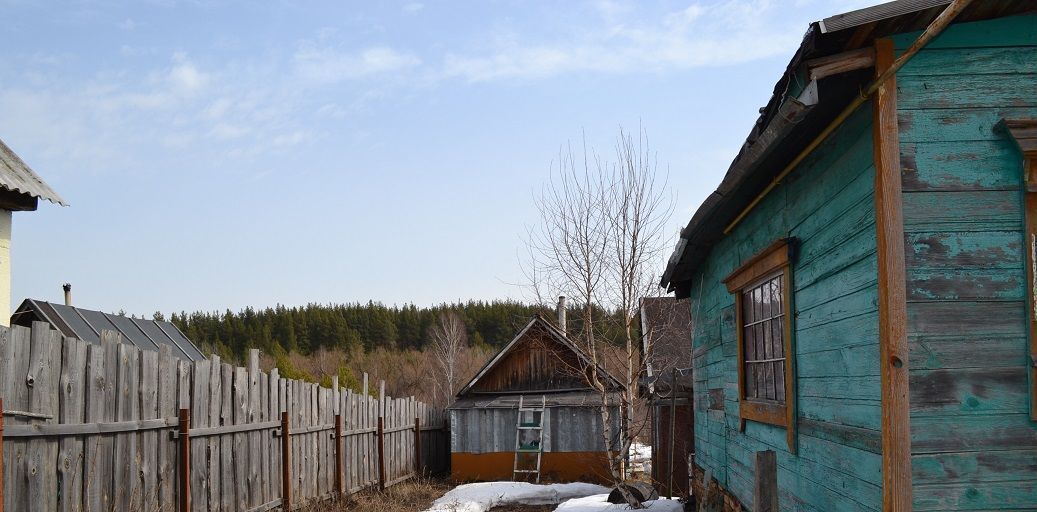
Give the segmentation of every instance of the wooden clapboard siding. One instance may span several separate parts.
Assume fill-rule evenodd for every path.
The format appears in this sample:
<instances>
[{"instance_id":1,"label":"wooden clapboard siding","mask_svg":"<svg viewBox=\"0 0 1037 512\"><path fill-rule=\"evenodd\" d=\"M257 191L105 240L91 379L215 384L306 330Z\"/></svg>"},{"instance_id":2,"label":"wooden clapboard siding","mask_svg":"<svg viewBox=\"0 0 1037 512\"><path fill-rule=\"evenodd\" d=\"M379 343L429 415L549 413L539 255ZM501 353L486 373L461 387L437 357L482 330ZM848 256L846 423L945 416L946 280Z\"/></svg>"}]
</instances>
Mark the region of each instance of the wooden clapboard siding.
<instances>
[{"instance_id":1,"label":"wooden clapboard siding","mask_svg":"<svg viewBox=\"0 0 1037 512\"><path fill-rule=\"evenodd\" d=\"M711 471L714 477L748 507L753 501L753 453L768 449L776 451L782 510L878 510L881 506L881 479L877 284L871 122L870 108L862 108L748 215L728 236L718 242L692 278L691 311L694 326L695 458L698 465ZM739 432L734 300L719 280L778 238L795 236L798 244L792 271L795 311L794 330L796 377L797 422L797 453L789 452L784 428L748 421L744 432ZM706 410L710 389L724 389L725 410Z\"/></svg>"},{"instance_id":2,"label":"wooden clapboard siding","mask_svg":"<svg viewBox=\"0 0 1037 512\"><path fill-rule=\"evenodd\" d=\"M1037 508L1037 425L1028 420L1026 298L1021 155L1010 139L993 128L1003 117L1037 117L1037 16L1029 15L951 26L897 74L905 225L911 381L912 471L915 510ZM898 49L907 46L917 33L898 36L895 41Z\"/></svg>"},{"instance_id":3,"label":"wooden clapboard siding","mask_svg":"<svg viewBox=\"0 0 1037 512\"><path fill-rule=\"evenodd\" d=\"M192 510L221 511L267 510L281 502L280 439L273 436L282 407L294 417L292 443L299 464L292 466L293 504L334 497L335 449L331 437L335 414L343 413L343 462L349 494L379 483L376 426L380 412L385 411L384 461L388 483L401 482L416 475L414 418L419 418L423 469L444 472L449 459L443 412L409 398L379 398L285 379L260 371L253 355L248 368L235 367L216 359L191 362L176 360L168 350L151 353L121 342L119 334L103 331L98 346L63 337L43 323L31 329L0 327L0 391L4 399L4 510L106 512L113 510L175 510L179 501L177 442L172 436L179 407L192 410L191 439ZM246 431L227 430L243 426L254 427Z\"/></svg>"}]
</instances>

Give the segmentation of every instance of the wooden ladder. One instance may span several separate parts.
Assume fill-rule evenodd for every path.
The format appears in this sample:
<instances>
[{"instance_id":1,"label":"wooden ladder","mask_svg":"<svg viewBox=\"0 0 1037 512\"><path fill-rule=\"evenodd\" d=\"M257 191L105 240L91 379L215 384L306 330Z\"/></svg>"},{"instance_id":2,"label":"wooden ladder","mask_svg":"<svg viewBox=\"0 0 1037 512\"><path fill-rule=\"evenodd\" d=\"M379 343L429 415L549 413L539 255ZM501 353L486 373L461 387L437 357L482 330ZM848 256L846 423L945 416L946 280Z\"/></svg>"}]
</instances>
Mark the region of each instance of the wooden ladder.
<instances>
[{"instance_id":1,"label":"wooden ladder","mask_svg":"<svg viewBox=\"0 0 1037 512\"><path fill-rule=\"evenodd\" d=\"M536 474L536 483L540 483L540 474L543 449L543 423L546 411L546 395L542 395L540 408L524 408L524 398L520 395L516 425L515 458L513 472L513 479L518 481L520 475ZM535 469L519 468L520 460L524 454L531 454L536 453L536 462ZM523 443L523 432L530 432L534 434L533 438ZM526 416L527 412L529 416L527 420Z\"/></svg>"}]
</instances>

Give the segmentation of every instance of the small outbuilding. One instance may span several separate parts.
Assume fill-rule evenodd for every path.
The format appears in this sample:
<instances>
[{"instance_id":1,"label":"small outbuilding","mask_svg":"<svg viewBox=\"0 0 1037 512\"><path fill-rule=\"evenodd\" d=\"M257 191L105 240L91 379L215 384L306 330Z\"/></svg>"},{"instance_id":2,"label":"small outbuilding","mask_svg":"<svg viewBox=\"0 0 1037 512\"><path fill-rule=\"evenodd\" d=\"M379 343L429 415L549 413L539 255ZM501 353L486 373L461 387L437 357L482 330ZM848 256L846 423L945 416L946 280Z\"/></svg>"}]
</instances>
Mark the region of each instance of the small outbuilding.
<instances>
[{"instance_id":1,"label":"small outbuilding","mask_svg":"<svg viewBox=\"0 0 1037 512\"><path fill-rule=\"evenodd\" d=\"M79 308L69 305L52 303L40 300L26 298L11 317L11 325L31 326L33 322L45 322L66 337L75 338L94 344L100 343L100 333L107 330L119 333L124 341L140 349L157 351L164 346L169 347L173 356L185 360L204 360L205 356L192 341L185 336L175 325L167 321L140 319Z\"/></svg>"},{"instance_id":2,"label":"small outbuilding","mask_svg":"<svg viewBox=\"0 0 1037 512\"><path fill-rule=\"evenodd\" d=\"M640 307L641 333L645 372L639 391L647 401L650 427L651 461L651 477L661 495L680 496L689 495L689 468L694 452L694 440L691 353L690 339L692 331L689 300L670 297L647 297L642 299Z\"/></svg>"},{"instance_id":3,"label":"small outbuilding","mask_svg":"<svg viewBox=\"0 0 1037 512\"><path fill-rule=\"evenodd\" d=\"M539 455L539 478L546 481L611 482L610 467L606 450L602 394L589 386L586 376L592 367L589 357L557 327L538 314L532 318L507 345L496 354L457 395L457 401L448 408L451 428L451 473L455 481L512 480L515 475L533 477L532 473L514 473L515 468L534 468ZM604 401L612 446L617 449L624 424L620 410L620 383L598 366L597 370L609 389ZM525 430L535 423L540 425L539 439L523 440L523 446L537 446L541 449L524 461L521 448L516 459L518 434L531 435ZM537 421L524 421L520 429L518 414L520 398L524 408L544 408Z\"/></svg>"}]
</instances>

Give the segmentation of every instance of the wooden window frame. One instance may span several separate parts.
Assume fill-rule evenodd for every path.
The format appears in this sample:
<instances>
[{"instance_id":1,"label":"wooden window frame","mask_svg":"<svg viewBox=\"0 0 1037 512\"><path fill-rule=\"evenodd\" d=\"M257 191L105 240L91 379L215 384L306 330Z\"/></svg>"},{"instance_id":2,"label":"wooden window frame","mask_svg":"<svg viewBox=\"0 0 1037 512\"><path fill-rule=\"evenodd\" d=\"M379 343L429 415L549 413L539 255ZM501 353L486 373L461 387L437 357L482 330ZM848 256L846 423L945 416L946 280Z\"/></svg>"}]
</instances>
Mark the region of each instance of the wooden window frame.
<instances>
[{"instance_id":1,"label":"wooden window frame","mask_svg":"<svg viewBox=\"0 0 1037 512\"><path fill-rule=\"evenodd\" d=\"M1024 233L1025 241L1024 246L1027 280L1027 322L1029 358L1028 365L1030 402L1029 413L1031 421L1037 421L1037 119L1023 119L1013 120L1005 119L1000 122L998 127L1009 134L1015 141L1023 155L1022 168L1024 191Z\"/></svg>"},{"instance_id":2,"label":"wooden window frame","mask_svg":"<svg viewBox=\"0 0 1037 512\"><path fill-rule=\"evenodd\" d=\"M787 238L778 240L747 261L723 280L729 292L735 295L735 307L737 331L738 382L739 414L743 431L747 420L784 427L789 431L788 439L789 447L793 451L793 441L795 422L795 355L792 337L792 328L794 317L792 279L792 256L794 239ZM762 280L773 278L779 271L782 276L782 306L784 314L783 332L785 395L785 404L766 401L759 401L746 398L743 311L743 291L759 284Z\"/></svg>"}]
</instances>

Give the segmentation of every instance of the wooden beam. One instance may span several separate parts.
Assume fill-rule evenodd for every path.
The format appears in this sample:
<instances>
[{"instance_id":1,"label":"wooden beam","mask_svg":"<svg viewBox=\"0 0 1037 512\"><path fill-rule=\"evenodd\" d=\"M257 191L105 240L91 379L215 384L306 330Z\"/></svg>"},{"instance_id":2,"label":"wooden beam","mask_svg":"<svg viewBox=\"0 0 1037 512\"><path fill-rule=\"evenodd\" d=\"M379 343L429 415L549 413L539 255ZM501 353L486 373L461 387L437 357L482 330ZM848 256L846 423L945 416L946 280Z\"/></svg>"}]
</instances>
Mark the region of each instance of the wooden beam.
<instances>
[{"instance_id":1,"label":"wooden beam","mask_svg":"<svg viewBox=\"0 0 1037 512\"><path fill-rule=\"evenodd\" d=\"M873 130L875 177L875 206L878 273L879 345L881 384L882 470L883 510L910 511L912 506L910 421L905 258L899 149L895 75L890 75L878 88L873 99ZM894 64L894 50L892 39L878 39L876 43L876 73L879 77Z\"/></svg>"},{"instance_id":2,"label":"wooden beam","mask_svg":"<svg viewBox=\"0 0 1037 512\"><path fill-rule=\"evenodd\" d=\"M0 187L0 209L12 211L35 211L38 207L38 198L32 196L28 194L12 191L8 189Z\"/></svg>"},{"instance_id":3,"label":"wooden beam","mask_svg":"<svg viewBox=\"0 0 1037 512\"><path fill-rule=\"evenodd\" d=\"M867 47L809 60L805 62L810 81L817 80L837 74L873 67L875 62L875 52L873 48Z\"/></svg>"},{"instance_id":4,"label":"wooden beam","mask_svg":"<svg viewBox=\"0 0 1037 512\"><path fill-rule=\"evenodd\" d=\"M753 512L779 512L779 491L777 481L777 470L776 453L772 450L755 452L755 463Z\"/></svg>"}]
</instances>

